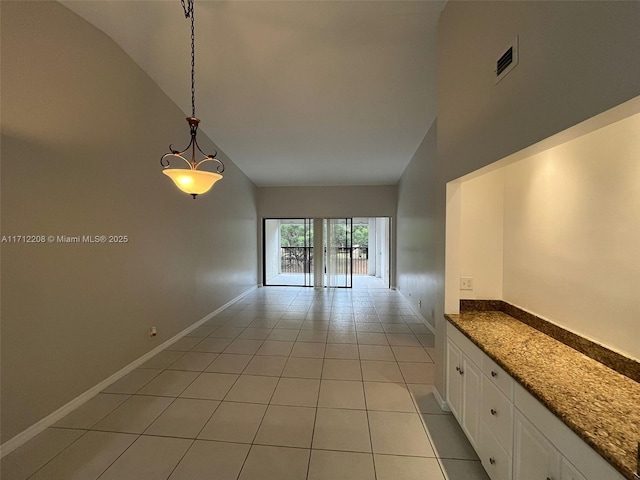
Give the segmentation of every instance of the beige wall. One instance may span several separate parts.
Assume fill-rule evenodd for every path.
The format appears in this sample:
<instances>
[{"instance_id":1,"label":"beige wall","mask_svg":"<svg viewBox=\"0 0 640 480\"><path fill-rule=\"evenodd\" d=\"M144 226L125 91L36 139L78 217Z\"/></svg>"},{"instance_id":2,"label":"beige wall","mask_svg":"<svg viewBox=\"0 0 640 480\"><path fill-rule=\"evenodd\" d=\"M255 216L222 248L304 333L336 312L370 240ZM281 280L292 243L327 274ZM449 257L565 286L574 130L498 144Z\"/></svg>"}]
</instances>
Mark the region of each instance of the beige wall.
<instances>
[{"instance_id":1,"label":"beige wall","mask_svg":"<svg viewBox=\"0 0 640 480\"><path fill-rule=\"evenodd\" d=\"M258 215L263 218L305 218L317 217L332 218L355 217L394 217L396 212L397 186L342 186L320 187L258 187Z\"/></svg>"},{"instance_id":2,"label":"beige wall","mask_svg":"<svg viewBox=\"0 0 640 480\"><path fill-rule=\"evenodd\" d=\"M640 42L640 2L473 2L457 1L447 3L439 22L437 159L429 160L434 166L422 168L422 182L412 181L416 189L422 184L434 188L436 198L424 208L421 221L431 224L436 238L424 240L435 246L435 271L423 268L422 273L431 278L430 292L434 295L437 345L437 388L443 393L444 296L445 234L446 183L500 159L640 94L640 65L637 46ZM516 35L520 35L520 64L498 84L494 84L493 69L495 61L504 48ZM419 261L419 253L407 253L398 249L398 265ZM412 162L421 161L423 155L419 149ZM404 207L400 206L398 216L402 219ZM412 171L410 166L402 180Z\"/></svg>"},{"instance_id":3,"label":"beige wall","mask_svg":"<svg viewBox=\"0 0 640 480\"><path fill-rule=\"evenodd\" d=\"M398 185L397 238L397 288L431 325L435 327L435 312L437 304L438 293L443 287L437 283L437 255L440 224L436 223L438 191L439 187L436 176L436 148L437 122L434 122L403 175Z\"/></svg>"},{"instance_id":4,"label":"beige wall","mask_svg":"<svg viewBox=\"0 0 640 480\"><path fill-rule=\"evenodd\" d=\"M226 176L212 191L194 200L178 191L162 173L158 160L172 141L178 145L189 141L185 116L109 38L56 2L2 2L2 235L129 235L127 244L2 244L2 442L7 440L257 283L256 187L226 158ZM146 333L151 325L158 327L159 336L151 341ZM198 138L207 152L214 146L202 133Z\"/></svg>"}]
</instances>

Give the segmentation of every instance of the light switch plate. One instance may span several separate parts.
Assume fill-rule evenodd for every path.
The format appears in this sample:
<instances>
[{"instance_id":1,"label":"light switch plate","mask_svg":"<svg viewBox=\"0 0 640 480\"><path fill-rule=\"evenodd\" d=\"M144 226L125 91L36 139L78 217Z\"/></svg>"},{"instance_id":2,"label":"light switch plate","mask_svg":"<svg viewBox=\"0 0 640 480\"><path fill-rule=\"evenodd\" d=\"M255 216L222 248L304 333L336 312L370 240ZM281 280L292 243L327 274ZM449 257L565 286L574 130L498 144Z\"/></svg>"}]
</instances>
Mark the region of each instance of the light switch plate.
<instances>
[{"instance_id":1,"label":"light switch plate","mask_svg":"<svg viewBox=\"0 0 640 480\"><path fill-rule=\"evenodd\" d=\"M463 290L473 290L473 277L461 277L460 280L460 289Z\"/></svg>"}]
</instances>

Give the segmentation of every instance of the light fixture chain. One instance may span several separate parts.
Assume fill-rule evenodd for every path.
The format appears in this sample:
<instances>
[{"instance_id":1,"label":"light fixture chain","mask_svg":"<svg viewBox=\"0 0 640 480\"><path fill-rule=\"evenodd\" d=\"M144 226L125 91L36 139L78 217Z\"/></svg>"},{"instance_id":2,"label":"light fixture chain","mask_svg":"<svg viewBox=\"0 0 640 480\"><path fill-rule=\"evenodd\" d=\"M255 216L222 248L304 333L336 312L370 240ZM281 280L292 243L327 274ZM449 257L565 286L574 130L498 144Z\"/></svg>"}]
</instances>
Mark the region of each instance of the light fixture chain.
<instances>
[{"instance_id":1,"label":"light fixture chain","mask_svg":"<svg viewBox=\"0 0 640 480\"><path fill-rule=\"evenodd\" d=\"M195 117L195 41L194 18L194 0L187 0L186 5L184 0L180 0L184 11L185 18L190 18L191 22L191 83L192 117L196 118Z\"/></svg>"}]
</instances>

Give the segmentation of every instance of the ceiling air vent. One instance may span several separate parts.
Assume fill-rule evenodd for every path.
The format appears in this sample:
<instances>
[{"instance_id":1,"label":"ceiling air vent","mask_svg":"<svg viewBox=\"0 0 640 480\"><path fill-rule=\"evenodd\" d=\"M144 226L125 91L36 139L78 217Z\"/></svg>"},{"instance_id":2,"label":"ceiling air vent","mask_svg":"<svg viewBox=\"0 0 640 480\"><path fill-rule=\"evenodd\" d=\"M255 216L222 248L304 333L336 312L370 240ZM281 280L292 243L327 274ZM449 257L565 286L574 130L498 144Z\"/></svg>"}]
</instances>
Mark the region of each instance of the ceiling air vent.
<instances>
[{"instance_id":1,"label":"ceiling air vent","mask_svg":"<svg viewBox=\"0 0 640 480\"><path fill-rule=\"evenodd\" d=\"M496 77L495 82L496 84L518 65L518 37L516 37L512 43L506 48L496 61L495 71Z\"/></svg>"}]
</instances>

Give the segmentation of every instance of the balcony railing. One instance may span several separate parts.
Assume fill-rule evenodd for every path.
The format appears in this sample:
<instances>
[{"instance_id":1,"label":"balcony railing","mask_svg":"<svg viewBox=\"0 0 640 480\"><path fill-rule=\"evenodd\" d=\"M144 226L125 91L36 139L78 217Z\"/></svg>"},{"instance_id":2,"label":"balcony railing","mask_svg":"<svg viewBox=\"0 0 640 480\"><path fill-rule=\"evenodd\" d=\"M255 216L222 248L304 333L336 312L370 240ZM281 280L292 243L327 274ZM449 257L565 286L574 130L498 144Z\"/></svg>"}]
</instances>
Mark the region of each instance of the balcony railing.
<instances>
[{"instance_id":1,"label":"balcony railing","mask_svg":"<svg viewBox=\"0 0 640 480\"><path fill-rule=\"evenodd\" d=\"M335 253L336 257L335 265L337 274L345 273L349 273L350 266L353 265L353 275L368 275L368 247L339 247ZM281 247L281 273L305 273L313 271L313 247ZM349 253L351 253L352 262L349 261Z\"/></svg>"}]
</instances>

